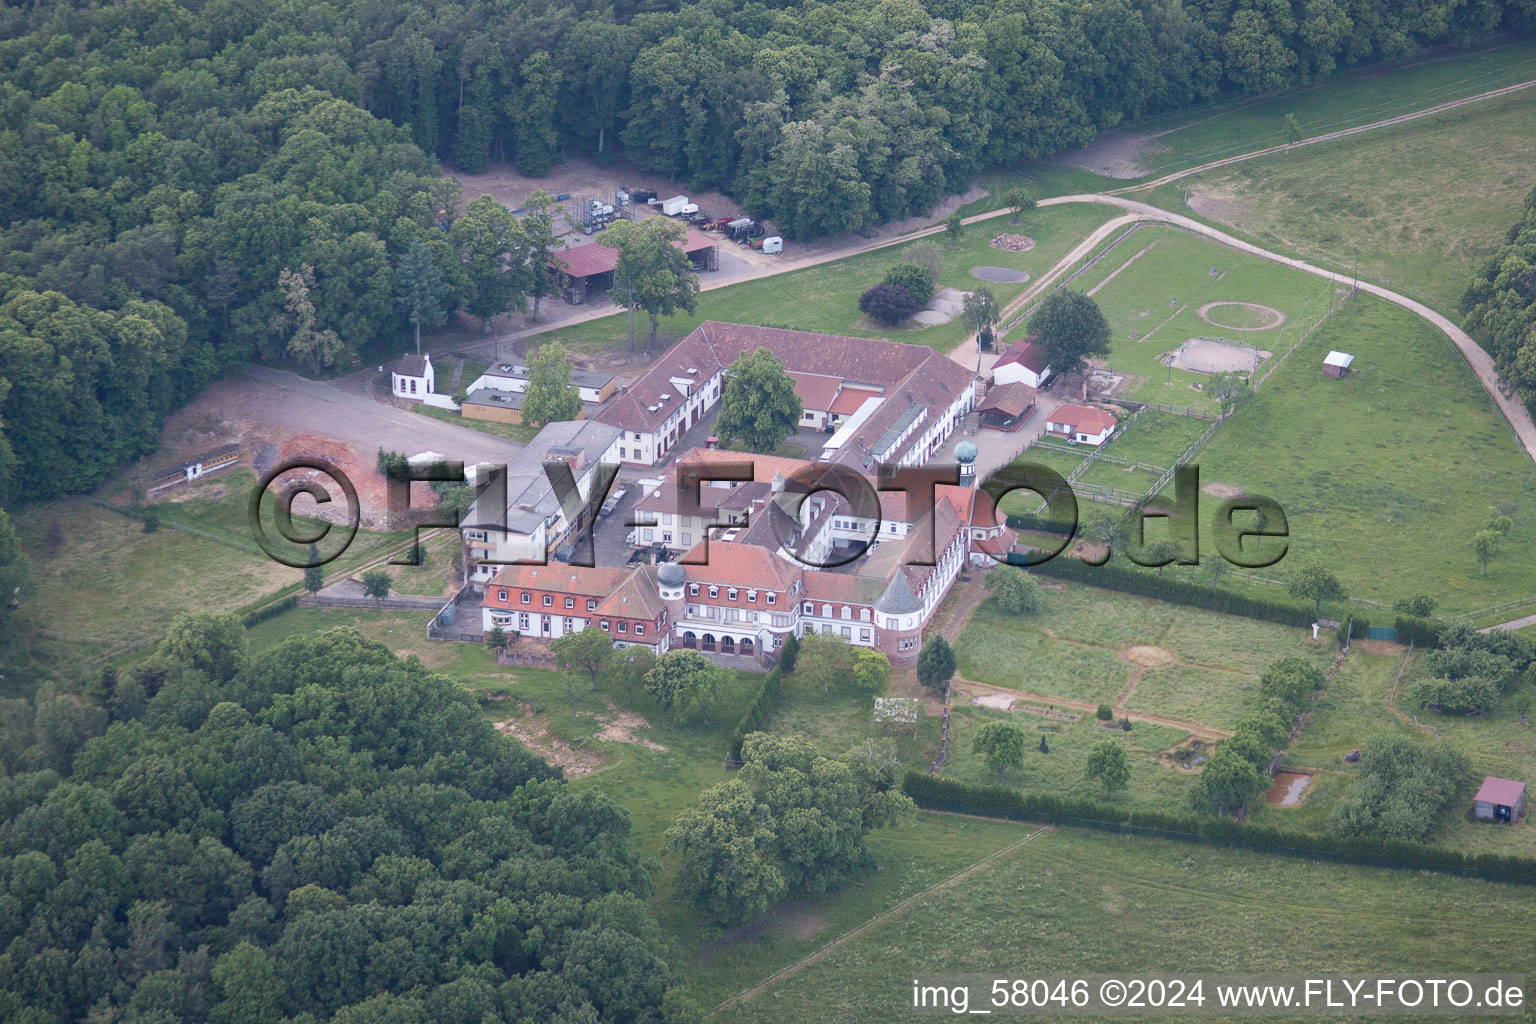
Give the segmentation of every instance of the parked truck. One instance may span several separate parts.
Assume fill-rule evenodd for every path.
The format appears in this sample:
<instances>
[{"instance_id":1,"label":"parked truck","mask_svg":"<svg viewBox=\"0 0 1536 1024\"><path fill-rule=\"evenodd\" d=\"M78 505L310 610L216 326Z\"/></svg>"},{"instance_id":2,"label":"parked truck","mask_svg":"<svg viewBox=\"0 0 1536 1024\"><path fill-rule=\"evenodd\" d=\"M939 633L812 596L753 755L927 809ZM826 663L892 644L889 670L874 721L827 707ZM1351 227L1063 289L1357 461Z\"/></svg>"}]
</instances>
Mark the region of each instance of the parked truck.
<instances>
[{"instance_id":1,"label":"parked truck","mask_svg":"<svg viewBox=\"0 0 1536 1024\"><path fill-rule=\"evenodd\" d=\"M678 195L662 201L658 204L662 213L668 216L676 216L684 212L686 207L690 205L688 197L682 195Z\"/></svg>"}]
</instances>

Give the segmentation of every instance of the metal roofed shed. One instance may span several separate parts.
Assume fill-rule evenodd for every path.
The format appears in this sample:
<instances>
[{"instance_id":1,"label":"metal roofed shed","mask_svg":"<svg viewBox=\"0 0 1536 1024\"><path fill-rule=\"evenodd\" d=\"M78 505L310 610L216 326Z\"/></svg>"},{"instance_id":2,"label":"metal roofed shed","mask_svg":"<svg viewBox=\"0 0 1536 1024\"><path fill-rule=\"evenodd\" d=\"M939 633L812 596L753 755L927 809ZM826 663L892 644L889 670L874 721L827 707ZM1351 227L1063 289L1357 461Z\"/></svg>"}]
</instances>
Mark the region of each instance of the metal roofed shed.
<instances>
[{"instance_id":1,"label":"metal roofed shed","mask_svg":"<svg viewBox=\"0 0 1536 1024\"><path fill-rule=\"evenodd\" d=\"M1352 354L1334 350L1329 352L1324 361L1323 368L1325 375L1337 378L1345 376L1349 371L1354 358Z\"/></svg>"},{"instance_id":2,"label":"metal roofed shed","mask_svg":"<svg viewBox=\"0 0 1536 1024\"><path fill-rule=\"evenodd\" d=\"M598 242L592 242L554 253L550 263L551 273L562 277L564 282L563 295L570 304L582 304L590 288L608 289L613 287L613 275L618 262L618 250ZM685 236L679 246L694 262L711 271L718 269L718 241L685 224Z\"/></svg>"},{"instance_id":3,"label":"metal roofed shed","mask_svg":"<svg viewBox=\"0 0 1536 1024\"><path fill-rule=\"evenodd\" d=\"M853 435L875 412L883 404L883 399L879 395L871 394L836 432L824 443L821 459L826 460L833 458L837 451L843 447Z\"/></svg>"}]
</instances>

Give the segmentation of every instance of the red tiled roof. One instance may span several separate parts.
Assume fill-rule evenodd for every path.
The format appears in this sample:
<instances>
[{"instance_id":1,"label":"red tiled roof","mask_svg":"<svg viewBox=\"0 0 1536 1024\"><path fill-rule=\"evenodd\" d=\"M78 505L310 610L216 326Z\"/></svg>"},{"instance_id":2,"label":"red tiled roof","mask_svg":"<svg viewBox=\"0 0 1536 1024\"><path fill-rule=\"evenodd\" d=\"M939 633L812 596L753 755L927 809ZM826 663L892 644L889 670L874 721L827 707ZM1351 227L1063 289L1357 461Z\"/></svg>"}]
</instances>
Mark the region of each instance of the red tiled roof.
<instances>
[{"instance_id":1,"label":"red tiled roof","mask_svg":"<svg viewBox=\"0 0 1536 1024\"><path fill-rule=\"evenodd\" d=\"M803 600L833 602L858 606L873 606L886 586L884 579L876 579L847 573L822 571L806 573L804 577Z\"/></svg>"},{"instance_id":2,"label":"red tiled roof","mask_svg":"<svg viewBox=\"0 0 1536 1024\"><path fill-rule=\"evenodd\" d=\"M1048 416L1048 423L1065 425L1078 432L1097 434L1108 428L1112 428L1117 422L1116 418L1110 413L1095 408L1076 405L1063 405Z\"/></svg>"},{"instance_id":3,"label":"red tiled roof","mask_svg":"<svg viewBox=\"0 0 1536 1024\"><path fill-rule=\"evenodd\" d=\"M1490 776L1485 778L1475 797L1475 801L1484 802L1511 807L1517 804L1526 787L1523 782Z\"/></svg>"},{"instance_id":4,"label":"red tiled roof","mask_svg":"<svg viewBox=\"0 0 1536 1024\"><path fill-rule=\"evenodd\" d=\"M993 367L1016 363L1036 374L1040 374L1048 368L1043 351L1029 340L1021 340L1010 346L996 362Z\"/></svg>"},{"instance_id":5,"label":"red tiled roof","mask_svg":"<svg viewBox=\"0 0 1536 1024\"><path fill-rule=\"evenodd\" d=\"M884 390L870 390L844 387L832 402L827 411L835 415L844 416L852 415L868 400L880 397Z\"/></svg>"},{"instance_id":6,"label":"red tiled roof","mask_svg":"<svg viewBox=\"0 0 1536 1024\"><path fill-rule=\"evenodd\" d=\"M765 548L750 544L715 540L707 544L707 564L695 564L695 560L703 560L706 554L704 542L697 544L677 561L685 568L688 583L762 590L786 591L798 572ZM745 597L742 593L740 603L746 607Z\"/></svg>"},{"instance_id":7,"label":"red tiled roof","mask_svg":"<svg viewBox=\"0 0 1536 1024\"><path fill-rule=\"evenodd\" d=\"M1035 404L1036 390L1020 382L1011 382L989 388L984 400L977 407L978 411L996 411L1011 417L1017 417L1028 411Z\"/></svg>"},{"instance_id":8,"label":"red tiled roof","mask_svg":"<svg viewBox=\"0 0 1536 1024\"><path fill-rule=\"evenodd\" d=\"M544 565L510 565L502 569L487 588L483 604L492 607L508 607L521 606L515 590L528 590L595 597L605 597L614 591L630 574L629 570L615 568L574 566L551 563ZM509 589L508 601L502 602L496 598L496 591L502 588Z\"/></svg>"},{"instance_id":9,"label":"red tiled roof","mask_svg":"<svg viewBox=\"0 0 1536 1024\"><path fill-rule=\"evenodd\" d=\"M843 383L841 378L828 375L788 371L787 374L794 383L794 389L806 410L827 411Z\"/></svg>"}]
</instances>

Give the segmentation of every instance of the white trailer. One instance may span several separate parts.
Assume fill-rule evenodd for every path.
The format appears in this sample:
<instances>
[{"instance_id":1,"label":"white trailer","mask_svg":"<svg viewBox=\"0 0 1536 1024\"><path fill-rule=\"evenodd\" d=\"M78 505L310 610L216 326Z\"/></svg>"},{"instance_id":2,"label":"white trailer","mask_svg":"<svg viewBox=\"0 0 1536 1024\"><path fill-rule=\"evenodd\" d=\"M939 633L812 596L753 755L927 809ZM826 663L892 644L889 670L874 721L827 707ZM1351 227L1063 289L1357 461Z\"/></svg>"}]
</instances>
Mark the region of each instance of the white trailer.
<instances>
[{"instance_id":1,"label":"white trailer","mask_svg":"<svg viewBox=\"0 0 1536 1024\"><path fill-rule=\"evenodd\" d=\"M781 236L770 236L763 239L761 251L766 254L777 254L782 252L783 248L783 240Z\"/></svg>"},{"instance_id":2,"label":"white trailer","mask_svg":"<svg viewBox=\"0 0 1536 1024\"><path fill-rule=\"evenodd\" d=\"M662 201L660 204L661 211L668 216L678 216L690 202L687 196L679 195Z\"/></svg>"}]
</instances>

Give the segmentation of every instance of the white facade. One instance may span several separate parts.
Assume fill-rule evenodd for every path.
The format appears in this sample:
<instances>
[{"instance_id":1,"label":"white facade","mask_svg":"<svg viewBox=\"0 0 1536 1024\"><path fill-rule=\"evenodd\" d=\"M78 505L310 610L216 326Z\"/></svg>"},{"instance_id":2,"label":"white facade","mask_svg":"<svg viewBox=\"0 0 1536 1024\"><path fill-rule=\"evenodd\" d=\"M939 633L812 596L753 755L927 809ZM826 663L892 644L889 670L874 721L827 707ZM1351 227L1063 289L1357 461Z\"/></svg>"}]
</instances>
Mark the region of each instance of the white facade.
<instances>
[{"instance_id":1,"label":"white facade","mask_svg":"<svg viewBox=\"0 0 1536 1024\"><path fill-rule=\"evenodd\" d=\"M686 393L686 399L654 430L624 429L619 442L619 461L631 464L653 465L664 459L690 427L698 422L707 411L718 403L722 393L723 371L717 371L697 385L690 381L674 381L680 393Z\"/></svg>"},{"instance_id":2,"label":"white facade","mask_svg":"<svg viewBox=\"0 0 1536 1024\"><path fill-rule=\"evenodd\" d=\"M433 393L435 381L434 371L429 354L423 357L424 367L420 374L402 372L398 365L391 373L392 393L397 397L420 401L424 400L426 396Z\"/></svg>"}]
</instances>

